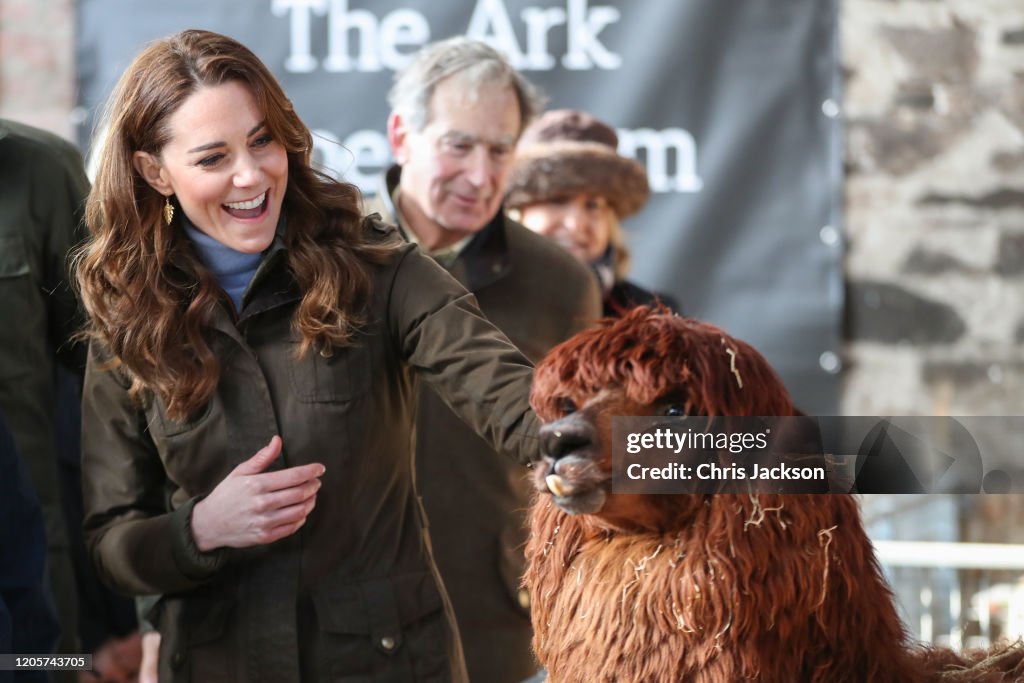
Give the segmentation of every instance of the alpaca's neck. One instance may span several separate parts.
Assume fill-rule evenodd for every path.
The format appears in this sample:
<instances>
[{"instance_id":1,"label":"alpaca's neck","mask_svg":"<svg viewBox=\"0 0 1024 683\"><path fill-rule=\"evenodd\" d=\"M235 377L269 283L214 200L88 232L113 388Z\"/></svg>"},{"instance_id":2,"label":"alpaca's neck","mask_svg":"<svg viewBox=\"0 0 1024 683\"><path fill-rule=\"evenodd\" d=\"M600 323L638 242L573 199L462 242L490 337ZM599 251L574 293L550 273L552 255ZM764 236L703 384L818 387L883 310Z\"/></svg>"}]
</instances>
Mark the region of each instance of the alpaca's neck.
<instances>
[{"instance_id":1,"label":"alpaca's neck","mask_svg":"<svg viewBox=\"0 0 1024 683\"><path fill-rule=\"evenodd\" d=\"M715 682L747 679L765 681L914 680L904 674L904 637L888 591L881 579L852 501L843 497L718 497L678 531L661 534L621 535L596 533L584 518L568 517L543 500L534 511L526 580L533 599L535 650L556 683L567 681L684 680Z\"/></svg>"}]
</instances>

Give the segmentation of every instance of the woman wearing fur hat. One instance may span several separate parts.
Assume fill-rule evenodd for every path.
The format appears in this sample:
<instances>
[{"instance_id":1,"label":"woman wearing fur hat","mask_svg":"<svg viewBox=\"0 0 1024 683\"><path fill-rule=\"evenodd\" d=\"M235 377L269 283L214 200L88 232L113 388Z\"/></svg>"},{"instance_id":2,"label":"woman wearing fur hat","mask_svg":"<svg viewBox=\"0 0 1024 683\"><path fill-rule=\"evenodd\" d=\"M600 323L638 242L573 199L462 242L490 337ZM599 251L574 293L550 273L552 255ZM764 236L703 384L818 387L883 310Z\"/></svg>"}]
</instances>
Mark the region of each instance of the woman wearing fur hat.
<instances>
[{"instance_id":1,"label":"woman wearing fur hat","mask_svg":"<svg viewBox=\"0 0 1024 683\"><path fill-rule=\"evenodd\" d=\"M650 191L645 170L639 163L617 153L618 137L611 127L585 112L563 109L546 112L527 128L519 141L515 163L509 179L505 203L513 217L532 230L553 239L595 270L604 291L604 315L619 316L635 306L653 304L657 300L675 310L679 307L671 296L646 290L624 279L629 265L629 255L620 221L640 210L648 199Z\"/></svg>"}]
</instances>

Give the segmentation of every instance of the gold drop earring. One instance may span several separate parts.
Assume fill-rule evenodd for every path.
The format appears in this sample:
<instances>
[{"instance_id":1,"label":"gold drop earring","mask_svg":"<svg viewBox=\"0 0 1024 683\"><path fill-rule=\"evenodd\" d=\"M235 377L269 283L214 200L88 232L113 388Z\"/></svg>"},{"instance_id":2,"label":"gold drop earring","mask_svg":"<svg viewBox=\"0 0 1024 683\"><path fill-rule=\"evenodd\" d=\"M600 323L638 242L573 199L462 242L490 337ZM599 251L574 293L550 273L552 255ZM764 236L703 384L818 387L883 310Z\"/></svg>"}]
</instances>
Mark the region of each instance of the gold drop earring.
<instances>
[{"instance_id":1,"label":"gold drop earring","mask_svg":"<svg viewBox=\"0 0 1024 683\"><path fill-rule=\"evenodd\" d=\"M171 224L174 214L174 205L170 202L170 198L166 196L165 200L165 204L163 208L163 215L165 222L168 226Z\"/></svg>"}]
</instances>

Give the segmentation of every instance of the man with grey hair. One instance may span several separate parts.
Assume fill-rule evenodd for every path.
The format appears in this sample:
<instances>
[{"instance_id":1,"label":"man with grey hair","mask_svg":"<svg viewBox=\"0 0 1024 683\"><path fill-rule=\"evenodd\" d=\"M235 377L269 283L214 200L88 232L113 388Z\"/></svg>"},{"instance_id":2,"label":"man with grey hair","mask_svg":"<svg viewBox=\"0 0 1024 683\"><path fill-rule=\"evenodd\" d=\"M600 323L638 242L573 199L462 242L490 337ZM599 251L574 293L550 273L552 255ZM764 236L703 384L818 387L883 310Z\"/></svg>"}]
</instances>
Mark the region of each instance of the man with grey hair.
<instances>
[{"instance_id":1,"label":"man with grey hair","mask_svg":"<svg viewBox=\"0 0 1024 683\"><path fill-rule=\"evenodd\" d=\"M456 37L424 48L396 78L389 96L388 138L397 163L385 173L379 195L366 207L398 225L406 238L417 243L475 294L484 313L532 360L600 317L600 297L596 281L587 268L554 243L508 219L502 210L502 200L517 140L539 106L533 87L496 51L482 42ZM524 564L525 514L532 494L523 469L495 453L431 392L420 391L417 425L417 486L426 510L434 555L452 602L464 648L471 682L517 683L536 671L530 646L529 595L518 587Z\"/></svg>"}]
</instances>

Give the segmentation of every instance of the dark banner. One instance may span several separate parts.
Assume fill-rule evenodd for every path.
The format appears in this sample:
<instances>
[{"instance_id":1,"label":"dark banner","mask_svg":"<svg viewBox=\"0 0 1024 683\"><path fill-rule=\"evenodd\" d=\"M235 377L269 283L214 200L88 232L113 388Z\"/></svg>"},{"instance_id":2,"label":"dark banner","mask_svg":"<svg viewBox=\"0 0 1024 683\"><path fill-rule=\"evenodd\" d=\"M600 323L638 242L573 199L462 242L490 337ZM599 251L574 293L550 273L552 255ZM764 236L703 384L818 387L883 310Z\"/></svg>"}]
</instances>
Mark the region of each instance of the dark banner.
<instances>
[{"instance_id":1,"label":"dark banner","mask_svg":"<svg viewBox=\"0 0 1024 683\"><path fill-rule=\"evenodd\" d=\"M978 494L1024 493L1024 462L1020 457L1020 444L1024 442L1024 417L615 417L612 422L612 486L615 493L764 493ZM588 454L567 455L587 459Z\"/></svg>"},{"instance_id":2,"label":"dark banner","mask_svg":"<svg viewBox=\"0 0 1024 683\"><path fill-rule=\"evenodd\" d=\"M424 43L464 33L491 42L548 95L548 106L586 109L618 128L621 152L645 163L653 194L646 208L626 224L635 259L630 279L676 296L686 314L713 322L757 346L773 362L805 412L836 412L841 305L839 73L837 54L838 0L724 0L524 1L344 0L81 0L78 4L78 63L83 145L101 105L130 60L146 42L184 28L205 28L229 34L251 47L272 69L317 137L316 156L321 164L372 194L391 156L385 135L386 97L394 73Z\"/></svg>"}]
</instances>

